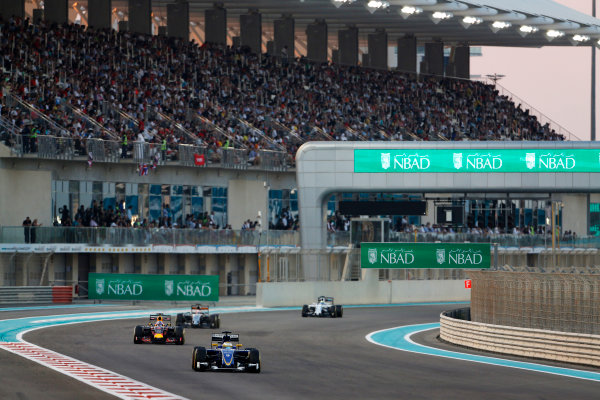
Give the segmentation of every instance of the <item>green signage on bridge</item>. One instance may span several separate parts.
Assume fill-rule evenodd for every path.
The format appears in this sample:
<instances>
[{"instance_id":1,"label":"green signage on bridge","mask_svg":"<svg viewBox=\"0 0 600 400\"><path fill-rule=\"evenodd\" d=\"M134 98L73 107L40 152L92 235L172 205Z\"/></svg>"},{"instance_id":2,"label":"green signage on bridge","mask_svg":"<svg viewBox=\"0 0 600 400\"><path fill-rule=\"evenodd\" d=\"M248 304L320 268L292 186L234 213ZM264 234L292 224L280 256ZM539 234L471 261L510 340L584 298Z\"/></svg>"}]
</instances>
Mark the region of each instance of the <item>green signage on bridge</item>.
<instances>
[{"instance_id":1,"label":"green signage on bridge","mask_svg":"<svg viewBox=\"0 0 600 400\"><path fill-rule=\"evenodd\" d=\"M361 244L361 268L458 268L479 269L490 268L490 243L471 243L392 243L366 242Z\"/></svg>"},{"instance_id":2,"label":"green signage on bridge","mask_svg":"<svg viewBox=\"0 0 600 400\"><path fill-rule=\"evenodd\" d=\"M600 149L446 149L354 149L354 173L361 173L515 173L600 172Z\"/></svg>"},{"instance_id":3,"label":"green signage on bridge","mask_svg":"<svg viewBox=\"0 0 600 400\"><path fill-rule=\"evenodd\" d=\"M131 300L156 300L179 301L219 301L219 275L153 275L131 274L113 274L89 273L89 279L88 294L90 299Z\"/></svg>"}]
</instances>

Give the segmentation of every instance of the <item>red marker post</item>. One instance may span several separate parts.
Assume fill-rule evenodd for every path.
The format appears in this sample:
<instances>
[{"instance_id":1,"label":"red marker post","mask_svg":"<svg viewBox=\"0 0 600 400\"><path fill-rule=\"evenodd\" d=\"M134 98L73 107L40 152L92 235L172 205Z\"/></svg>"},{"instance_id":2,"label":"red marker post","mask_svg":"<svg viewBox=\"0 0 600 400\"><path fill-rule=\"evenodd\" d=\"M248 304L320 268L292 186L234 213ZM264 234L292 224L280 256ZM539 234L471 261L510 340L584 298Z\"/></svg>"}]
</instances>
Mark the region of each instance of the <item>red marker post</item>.
<instances>
[{"instance_id":1,"label":"red marker post","mask_svg":"<svg viewBox=\"0 0 600 400\"><path fill-rule=\"evenodd\" d=\"M471 289L471 285L472 281L469 279L468 279L464 281L465 289Z\"/></svg>"}]
</instances>

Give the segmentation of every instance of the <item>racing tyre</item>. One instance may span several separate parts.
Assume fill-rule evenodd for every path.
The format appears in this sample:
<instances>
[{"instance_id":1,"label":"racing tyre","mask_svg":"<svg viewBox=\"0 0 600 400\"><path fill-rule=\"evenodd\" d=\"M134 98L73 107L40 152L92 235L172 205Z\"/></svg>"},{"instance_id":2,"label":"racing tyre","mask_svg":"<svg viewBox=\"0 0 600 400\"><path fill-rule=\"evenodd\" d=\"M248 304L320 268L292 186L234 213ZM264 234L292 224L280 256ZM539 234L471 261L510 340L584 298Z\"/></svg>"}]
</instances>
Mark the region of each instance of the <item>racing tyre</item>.
<instances>
[{"instance_id":1,"label":"racing tyre","mask_svg":"<svg viewBox=\"0 0 600 400\"><path fill-rule=\"evenodd\" d=\"M209 325L211 329L215 329L218 328L217 323L217 316L215 315L210 315L209 320L210 321Z\"/></svg>"},{"instance_id":2,"label":"racing tyre","mask_svg":"<svg viewBox=\"0 0 600 400\"><path fill-rule=\"evenodd\" d=\"M205 366L198 366L199 361L200 362L206 362L207 356L206 348L204 347L194 347L193 354L192 362L192 366L193 370L197 371L201 371L205 370Z\"/></svg>"},{"instance_id":3,"label":"racing tyre","mask_svg":"<svg viewBox=\"0 0 600 400\"><path fill-rule=\"evenodd\" d=\"M328 312L331 318L336 318L337 316L337 310L335 306L333 306L328 309Z\"/></svg>"},{"instance_id":4,"label":"racing tyre","mask_svg":"<svg viewBox=\"0 0 600 400\"><path fill-rule=\"evenodd\" d=\"M216 314L218 315L215 315L215 328L218 329L220 328L220 315Z\"/></svg>"},{"instance_id":5,"label":"racing tyre","mask_svg":"<svg viewBox=\"0 0 600 400\"><path fill-rule=\"evenodd\" d=\"M308 305L303 305L302 310L302 317L307 317L309 310Z\"/></svg>"},{"instance_id":6,"label":"racing tyre","mask_svg":"<svg viewBox=\"0 0 600 400\"><path fill-rule=\"evenodd\" d=\"M182 313L178 313L176 319L176 326L180 326L184 324L184 317Z\"/></svg>"},{"instance_id":7,"label":"racing tyre","mask_svg":"<svg viewBox=\"0 0 600 400\"><path fill-rule=\"evenodd\" d=\"M341 305L336 305L335 308L335 313L337 317L341 318L343 315L343 306Z\"/></svg>"},{"instance_id":8,"label":"racing tyre","mask_svg":"<svg viewBox=\"0 0 600 400\"><path fill-rule=\"evenodd\" d=\"M143 327L141 326L136 326L134 330L134 344L139 344L143 343L142 339L143 335Z\"/></svg>"},{"instance_id":9,"label":"racing tyre","mask_svg":"<svg viewBox=\"0 0 600 400\"><path fill-rule=\"evenodd\" d=\"M176 340L176 345L183 345L185 342L184 330L182 326L177 326L175 329L175 337L177 341Z\"/></svg>"},{"instance_id":10,"label":"racing tyre","mask_svg":"<svg viewBox=\"0 0 600 400\"><path fill-rule=\"evenodd\" d=\"M248 372L253 373L261 373L262 363L260 358L260 354L258 349L251 348L247 350L251 351L250 352L248 362L252 364L256 364L256 366L250 367L248 367Z\"/></svg>"}]
</instances>

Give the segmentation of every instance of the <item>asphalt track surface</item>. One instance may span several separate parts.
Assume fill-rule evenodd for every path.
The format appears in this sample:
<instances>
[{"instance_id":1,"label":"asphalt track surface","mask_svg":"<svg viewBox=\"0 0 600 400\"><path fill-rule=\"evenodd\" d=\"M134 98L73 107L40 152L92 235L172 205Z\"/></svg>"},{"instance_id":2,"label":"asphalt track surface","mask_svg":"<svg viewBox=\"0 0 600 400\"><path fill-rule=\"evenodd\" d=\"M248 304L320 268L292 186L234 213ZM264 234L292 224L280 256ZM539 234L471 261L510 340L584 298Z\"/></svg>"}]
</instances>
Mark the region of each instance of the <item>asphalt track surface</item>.
<instances>
[{"instance_id":1,"label":"asphalt track surface","mask_svg":"<svg viewBox=\"0 0 600 400\"><path fill-rule=\"evenodd\" d=\"M57 326L33 331L24 335L24 340L190 399L230 398L235 399L549 399L600 399L600 383L529 371L397 351L369 343L364 336L374 331L402 325L419 324L439 321L439 312L454 307L447 305L346 308L342 319L316 318L302 318L299 311L254 312L222 315L222 328L240 333L242 344L260 349L263 366L262 374L210 372L196 372L191 369L192 348L196 345L209 346L211 329L187 329L185 346L163 345L133 345L133 327L148 320L119 320ZM0 399L115 399L111 395L15 355L1 350ZM35 315L52 315L77 312L108 311L96 309L3 313L1 319ZM437 332L429 331L415 336L416 341L447 349L464 351L457 347L439 342L436 338ZM475 354L489 353L468 351Z\"/></svg>"}]
</instances>

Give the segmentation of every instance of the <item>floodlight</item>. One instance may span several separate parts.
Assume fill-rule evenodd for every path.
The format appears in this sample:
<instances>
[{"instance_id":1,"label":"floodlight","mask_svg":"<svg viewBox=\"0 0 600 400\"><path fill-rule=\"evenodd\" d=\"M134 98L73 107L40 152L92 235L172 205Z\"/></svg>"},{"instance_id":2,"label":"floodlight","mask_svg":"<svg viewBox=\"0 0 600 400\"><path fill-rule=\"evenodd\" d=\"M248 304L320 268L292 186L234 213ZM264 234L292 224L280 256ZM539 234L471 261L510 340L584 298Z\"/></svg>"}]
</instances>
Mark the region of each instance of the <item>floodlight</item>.
<instances>
[{"instance_id":1,"label":"floodlight","mask_svg":"<svg viewBox=\"0 0 600 400\"><path fill-rule=\"evenodd\" d=\"M449 19L453 17L453 14L449 12L437 11L431 15L431 17L432 21L436 24L443 20L445 20Z\"/></svg>"},{"instance_id":2,"label":"floodlight","mask_svg":"<svg viewBox=\"0 0 600 400\"><path fill-rule=\"evenodd\" d=\"M460 22L462 26L466 29L468 29L471 25L475 25L479 24L483 21L481 18L470 16L465 16Z\"/></svg>"},{"instance_id":3,"label":"floodlight","mask_svg":"<svg viewBox=\"0 0 600 400\"><path fill-rule=\"evenodd\" d=\"M405 19L412 15L414 15L419 14L423 12L423 9L418 7L408 5L403 7L400 10L400 15Z\"/></svg>"}]
</instances>

